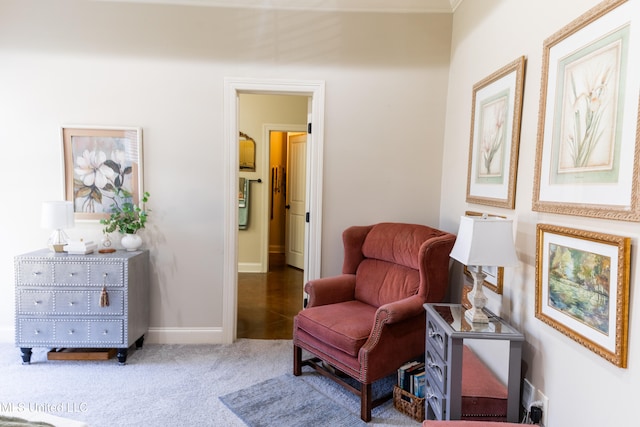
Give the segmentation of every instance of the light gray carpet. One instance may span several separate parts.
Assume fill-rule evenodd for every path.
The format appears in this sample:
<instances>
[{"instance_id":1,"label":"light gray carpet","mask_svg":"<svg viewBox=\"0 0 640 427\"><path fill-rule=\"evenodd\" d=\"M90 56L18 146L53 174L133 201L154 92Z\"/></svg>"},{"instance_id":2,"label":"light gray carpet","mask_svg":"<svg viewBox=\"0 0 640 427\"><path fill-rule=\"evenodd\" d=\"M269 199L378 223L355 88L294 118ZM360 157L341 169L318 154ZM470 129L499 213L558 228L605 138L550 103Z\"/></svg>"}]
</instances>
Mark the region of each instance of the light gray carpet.
<instances>
[{"instance_id":1,"label":"light gray carpet","mask_svg":"<svg viewBox=\"0 0 640 427\"><path fill-rule=\"evenodd\" d=\"M47 361L46 349L35 348L31 365L22 365L19 350L10 344L0 344L0 411L21 405L27 409L47 407L54 415L86 422L92 427L135 426L148 427L233 427L246 425L220 401L219 397L292 372L292 344L290 340L254 340L242 339L231 345L146 345L140 350L131 350L126 366L119 366L114 359L106 361ZM417 422L395 410L390 401L373 410L373 421L368 425L383 426L419 426ZM301 377L318 389L336 386L333 382L317 375L306 373ZM340 390L335 392L344 394L340 401L351 399L357 412L357 398L350 393ZM323 413L319 410L310 407L307 411L316 411L315 418L321 420ZM287 401L282 398L282 412L288 409ZM333 391L322 391L329 395Z\"/></svg>"}]
</instances>

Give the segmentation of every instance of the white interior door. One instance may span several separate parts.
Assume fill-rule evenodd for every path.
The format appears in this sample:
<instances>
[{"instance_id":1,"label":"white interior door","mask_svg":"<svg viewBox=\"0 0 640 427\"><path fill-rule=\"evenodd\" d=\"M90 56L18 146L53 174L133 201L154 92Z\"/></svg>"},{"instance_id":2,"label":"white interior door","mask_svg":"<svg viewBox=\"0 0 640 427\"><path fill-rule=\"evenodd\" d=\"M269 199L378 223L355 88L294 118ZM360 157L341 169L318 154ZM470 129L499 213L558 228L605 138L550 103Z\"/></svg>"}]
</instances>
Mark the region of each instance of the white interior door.
<instances>
[{"instance_id":1,"label":"white interior door","mask_svg":"<svg viewBox=\"0 0 640 427\"><path fill-rule=\"evenodd\" d=\"M306 150L307 134L296 134L288 136L287 147L287 162L285 220L286 235L285 238L285 252L287 264L300 269L304 269L304 264L306 208Z\"/></svg>"}]
</instances>

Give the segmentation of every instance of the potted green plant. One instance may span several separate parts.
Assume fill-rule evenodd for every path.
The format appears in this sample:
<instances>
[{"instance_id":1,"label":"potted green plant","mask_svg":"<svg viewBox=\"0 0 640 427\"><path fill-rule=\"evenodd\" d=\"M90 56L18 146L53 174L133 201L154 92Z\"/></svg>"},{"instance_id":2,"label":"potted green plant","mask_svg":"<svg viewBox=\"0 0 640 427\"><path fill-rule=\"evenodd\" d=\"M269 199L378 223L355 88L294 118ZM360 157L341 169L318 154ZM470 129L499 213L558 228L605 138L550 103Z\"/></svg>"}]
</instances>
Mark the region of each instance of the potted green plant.
<instances>
[{"instance_id":1,"label":"potted green plant","mask_svg":"<svg viewBox=\"0 0 640 427\"><path fill-rule=\"evenodd\" d=\"M113 205L112 212L108 218L102 219L99 222L104 225L103 233L107 234L116 231L123 233L122 244L124 248L130 251L136 250L142 243L141 237L136 234L138 230L145 228L146 223L148 219L148 211L130 202L124 202L121 206ZM151 195L147 192L144 192L141 202L146 203Z\"/></svg>"}]
</instances>

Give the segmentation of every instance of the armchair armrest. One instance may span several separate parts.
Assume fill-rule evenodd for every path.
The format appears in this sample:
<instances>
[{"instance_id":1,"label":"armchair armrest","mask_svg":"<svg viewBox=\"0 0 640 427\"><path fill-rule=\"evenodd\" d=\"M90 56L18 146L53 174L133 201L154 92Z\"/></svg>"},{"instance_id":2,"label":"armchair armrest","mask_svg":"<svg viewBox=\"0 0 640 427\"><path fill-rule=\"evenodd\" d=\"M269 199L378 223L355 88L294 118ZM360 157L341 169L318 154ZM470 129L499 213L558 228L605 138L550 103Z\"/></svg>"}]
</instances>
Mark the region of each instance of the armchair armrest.
<instances>
[{"instance_id":1,"label":"armchair armrest","mask_svg":"<svg viewBox=\"0 0 640 427\"><path fill-rule=\"evenodd\" d=\"M376 313L375 325L385 323L389 324L398 323L424 313L424 299L418 295L414 295L410 297L383 305L379 307Z\"/></svg>"},{"instance_id":2,"label":"armchair armrest","mask_svg":"<svg viewBox=\"0 0 640 427\"><path fill-rule=\"evenodd\" d=\"M305 291L309 296L307 308L318 306L353 300L355 296L355 275L351 274L343 274L337 276L317 279L309 281L305 285Z\"/></svg>"}]
</instances>

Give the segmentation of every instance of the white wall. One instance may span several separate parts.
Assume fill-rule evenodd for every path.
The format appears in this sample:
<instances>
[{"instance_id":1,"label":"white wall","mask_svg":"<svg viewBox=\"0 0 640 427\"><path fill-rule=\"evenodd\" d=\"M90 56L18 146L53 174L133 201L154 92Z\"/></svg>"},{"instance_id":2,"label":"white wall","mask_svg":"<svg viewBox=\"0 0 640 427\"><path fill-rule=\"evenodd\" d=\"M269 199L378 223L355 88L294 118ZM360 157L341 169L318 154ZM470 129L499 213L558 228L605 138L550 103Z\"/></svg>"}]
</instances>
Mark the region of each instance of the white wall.
<instances>
[{"instance_id":1,"label":"white wall","mask_svg":"<svg viewBox=\"0 0 640 427\"><path fill-rule=\"evenodd\" d=\"M441 201L441 227L456 233L460 216L466 209L506 215L516 223L516 242L521 264L519 268L505 270L505 292L501 299L494 295L491 302L494 308L524 333L526 338L524 353L526 368L525 376L550 399L548 427L589 426L607 425L623 427L637 425L635 410L636 385L640 382L640 368L637 355L640 338L640 320L633 310L640 302L640 294L633 290L639 279L636 251L632 249L628 369L619 368L535 318L535 228L537 223L547 223L628 236L637 244L639 233L637 223L632 223L539 213L531 211L543 40L598 3L598 0L530 1L487 0L463 2L454 15L451 64L444 145L443 194ZM527 58L515 211L465 203L467 168L471 115L472 86L477 82L523 54Z\"/></svg>"},{"instance_id":2,"label":"white wall","mask_svg":"<svg viewBox=\"0 0 640 427\"><path fill-rule=\"evenodd\" d=\"M13 337L13 255L43 247L49 232L39 228L40 204L45 200L63 197L60 127L65 124L142 126L143 130L145 187L152 195L148 205L153 211L144 237L152 259L151 325L163 339L178 341L193 332L199 341L215 341L220 335L222 316L224 208L223 137L223 94L225 77L278 78L326 81L322 274L339 273L342 263L341 231L349 225L391 220L437 224L439 215L441 167L451 27L451 15L280 12L99 2L83 0L0 0L0 105L2 153L3 205L0 215L0 332L7 341ZM100 225L87 222L70 231L71 237L100 240Z\"/></svg>"}]
</instances>

